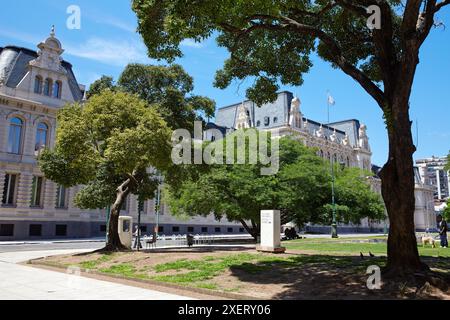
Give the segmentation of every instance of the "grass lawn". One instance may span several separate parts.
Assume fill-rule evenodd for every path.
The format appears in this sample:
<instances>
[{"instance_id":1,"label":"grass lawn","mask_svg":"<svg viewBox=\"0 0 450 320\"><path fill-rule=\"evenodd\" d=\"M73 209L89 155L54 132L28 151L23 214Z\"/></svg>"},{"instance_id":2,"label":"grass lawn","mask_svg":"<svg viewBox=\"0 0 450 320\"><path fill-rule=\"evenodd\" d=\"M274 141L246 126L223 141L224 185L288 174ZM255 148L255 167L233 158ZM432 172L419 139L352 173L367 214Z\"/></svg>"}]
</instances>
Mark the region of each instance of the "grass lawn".
<instances>
[{"instance_id":1,"label":"grass lawn","mask_svg":"<svg viewBox=\"0 0 450 320\"><path fill-rule=\"evenodd\" d=\"M75 265L106 274L118 275L132 278L177 284L184 286L208 289L214 291L229 292L266 299L375 298L395 298L408 296L413 290L408 291L403 288L398 291L373 291L366 289L367 267L371 265L385 266L386 260L386 243L381 242L375 243L369 242L372 238L359 239L355 238L343 238L337 239L322 238L318 239L303 239L285 242L281 244L288 249L286 254L276 255L258 253L253 249L210 249L206 248L182 249L164 249L148 252L136 252L105 254L86 254L71 256L50 257L45 259L66 267ZM446 276L450 270L450 249L432 248L423 248L419 247L419 251L424 260L436 271ZM430 296L442 298L450 298L442 292L434 293ZM360 251L365 255L364 259L360 259ZM375 254L374 258L369 258L369 252ZM384 238L377 237L378 242Z\"/></svg>"},{"instance_id":2,"label":"grass lawn","mask_svg":"<svg viewBox=\"0 0 450 320\"><path fill-rule=\"evenodd\" d=\"M325 254L326 253L335 253L351 255L359 255L361 251L365 256L370 252L376 255L386 255L387 251L387 244L378 242L378 243L373 242L373 243L367 241L375 239L379 240L386 239L385 237L373 237L364 239L358 238L323 239L303 239L283 242L282 245L291 250L311 251L317 253ZM437 244L437 248L431 248L431 246L426 246L424 249L421 244L418 247L420 255L426 257L450 257L450 249L446 248L440 248ZM358 243L359 240L367 240L364 242Z\"/></svg>"}]
</instances>

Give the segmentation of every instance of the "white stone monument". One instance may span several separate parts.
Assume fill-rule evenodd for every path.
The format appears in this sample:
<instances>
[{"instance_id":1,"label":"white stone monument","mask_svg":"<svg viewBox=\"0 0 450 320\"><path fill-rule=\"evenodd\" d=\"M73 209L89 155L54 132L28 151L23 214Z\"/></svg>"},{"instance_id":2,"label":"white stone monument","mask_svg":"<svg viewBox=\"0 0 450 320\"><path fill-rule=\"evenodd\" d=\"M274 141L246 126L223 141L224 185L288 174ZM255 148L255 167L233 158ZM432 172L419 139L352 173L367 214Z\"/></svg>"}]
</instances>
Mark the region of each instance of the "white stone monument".
<instances>
[{"instance_id":1,"label":"white stone monument","mask_svg":"<svg viewBox=\"0 0 450 320\"><path fill-rule=\"evenodd\" d=\"M257 251L265 252L278 253L284 253L286 249L283 247L281 247L280 232L281 234L280 215L280 210L261 210L261 243L257 247Z\"/></svg>"}]
</instances>

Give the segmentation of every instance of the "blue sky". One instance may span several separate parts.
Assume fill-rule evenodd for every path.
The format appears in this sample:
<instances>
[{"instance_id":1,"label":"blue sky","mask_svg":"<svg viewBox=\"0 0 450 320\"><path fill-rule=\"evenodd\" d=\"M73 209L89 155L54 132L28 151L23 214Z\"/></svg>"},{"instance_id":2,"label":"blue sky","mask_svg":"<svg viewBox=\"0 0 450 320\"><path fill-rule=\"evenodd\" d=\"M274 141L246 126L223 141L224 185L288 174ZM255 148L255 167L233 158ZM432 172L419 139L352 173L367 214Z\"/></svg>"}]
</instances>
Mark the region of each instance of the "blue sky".
<instances>
[{"instance_id":1,"label":"blue sky","mask_svg":"<svg viewBox=\"0 0 450 320\"><path fill-rule=\"evenodd\" d=\"M137 23L129 1L85 0L40 0L38 6L36 1L24 0L2 2L2 18L0 22L0 47L10 44L35 49L37 44L46 38L53 23L56 27L56 33L66 51L63 57L73 64L75 73L79 82L88 85L104 74L117 77L128 62L156 63L146 56L146 50L139 35L135 31ZM421 62L418 69L411 100L411 118L419 123L418 148L414 158L427 157L433 155L446 155L450 148L450 29L439 28L434 30L421 51ZM315 65L309 74L305 75L305 81L302 87L283 87L282 90L290 90L299 96L302 101L302 110L306 117L319 121L326 122L326 93L328 89L336 100L336 104L331 110L331 121L356 118L367 125L373 154L373 163L381 165L385 162L387 155L387 138L381 112L369 96L351 79L340 71L332 69L329 64L315 58ZM200 44L187 41L182 45L185 56L178 61L195 79L195 93L213 98L219 107L238 102L243 101L248 82L236 83L226 90L219 90L212 86L215 70L219 69L227 55L226 51L216 46L212 38ZM69 5L78 5L81 9L81 30L70 30L66 28L66 21L69 16L66 12ZM450 8L445 8L438 16L439 20L450 26ZM416 137L416 122L413 130Z\"/></svg>"}]
</instances>

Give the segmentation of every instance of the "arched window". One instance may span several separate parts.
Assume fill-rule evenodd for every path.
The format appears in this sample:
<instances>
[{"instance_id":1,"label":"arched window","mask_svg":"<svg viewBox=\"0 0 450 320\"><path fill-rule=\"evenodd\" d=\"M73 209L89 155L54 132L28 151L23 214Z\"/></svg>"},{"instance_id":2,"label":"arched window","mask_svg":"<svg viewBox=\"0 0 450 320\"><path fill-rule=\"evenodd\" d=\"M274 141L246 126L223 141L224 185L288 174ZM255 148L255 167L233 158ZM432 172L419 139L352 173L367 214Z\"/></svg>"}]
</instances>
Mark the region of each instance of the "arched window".
<instances>
[{"instance_id":1,"label":"arched window","mask_svg":"<svg viewBox=\"0 0 450 320\"><path fill-rule=\"evenodd\" d=\"M62 85L61 81L57 81L54 83L53 92L53 97L59 99L61 98L61 91Z\"/></svg>"},{"instance_id":2,"label":"arched window","mask_svg":"<svg viewBox=\"0 0 450 320\"><path fill-rule=\"evenodd\" d=\"M8 141L8 152L16 154L20 154L22 144L22 140L23 122L20 118L16 117L10 120L9 138Z\"/></svg>"},{"instance_id":3,"label":"arched window","mask_svg":"<svg viewBox=\"0 0 450 320\"><path fill-rule=\"evenodd\" d=\"M45 81L44 86L44 95L49 96L51 96L52 90L52 85L53 83L51 79L47 78Z\"/></svg>"},{"instance_id":4,"label":"arched window","mask_svg":"<svg viewBox=\"0 0 450 320\"><path fill-rule=\"evenodd\" d=\"M43 81L41 76L36 76L35 80L34 89L34 93L39 94L43 93L42 92L42 89Z\"/></svg>"},{"instance_id":5,"label":"arched window","mask_svg":"<svg viewBox=\"0 0 450 320\"><path fill-rule=\"evenodd\" d=\"M36 137L35 151L37 151L41 149L41 148L45 148L47 145L48 139L48 126L44 123L40 122L42 123L39 123L37 128Z\"/></svg>"}]
</instances>

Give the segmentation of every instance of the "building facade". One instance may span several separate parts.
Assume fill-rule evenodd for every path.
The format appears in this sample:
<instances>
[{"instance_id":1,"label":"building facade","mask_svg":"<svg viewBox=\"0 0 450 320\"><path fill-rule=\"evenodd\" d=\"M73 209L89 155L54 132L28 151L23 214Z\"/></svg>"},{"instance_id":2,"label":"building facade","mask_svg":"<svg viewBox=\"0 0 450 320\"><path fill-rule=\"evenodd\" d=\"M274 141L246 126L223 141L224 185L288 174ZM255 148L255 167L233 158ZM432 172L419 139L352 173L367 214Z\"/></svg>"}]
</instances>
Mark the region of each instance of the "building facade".
<instances>
[{"instance_id":1,"label":"building facade","mask_svg":"<svg viewBox=\"0 0 450 320\"><path fill-rule=\"evenodd\" d=\"M381 181L377 174L380 168L372 165L371 158L372 154L366 126L355 119L347 120L325 124L306 118L302 113L300 100L290 92L281 92L273 103L268 103L258 108L254 102L248 101L224 107L218 110L214 127L222 130L212 130L205 135L209 139L215 139L214 132L220 133L225 131L229 133L237 129L248 128L271 131L273 135L286 136L294 136L300 140L307 146L317 148L317 154L324 159L349 167L357 167L367 171L374 171L375 175L369 179L373 190L381 194ZM416 182L415 194L416 198L416 209L415 213L416 229L420 231L430 227L430 222L434 216L433 208L428 205L433 190L418 178ZM364 218L359 225L339 225L339 231L344 232L381 232L388 227L389 221L371 221ZM329 232L330 226L308 225L307 230L318 232Z\"/></svg>"},{"instance_id":2,"label":"building facade","mask_svg":"<svg viewBox=\"0 0 450 320\"><path fill-rule=\"evenodd\" d=\"M62 59L63 47L52 29L50 36L38 46L38 51L12 46L0 47L0 193L2 197L0 209L0 241L26 239L74 238L106 236L106 210L81 210L74 205L73 199L81 187L66 189L45 178L38 166L36 160L42 148L52 148L54 144L57 124L56 117L58 110L68 103L82 102L84 94L84 86L78 84L70 63ZM218 234L235 233L245 233L240 224L224 221L216 221L213 216L205 218L199 217L187 220L180 220L170 215L166 205L162 205L157 219L155 209L155 200L145 202L141 218L143 232L151 233L158 219L160 232L165 234L208 233ZM137 222L138 206L136 197L130 196L121 214L133 216Z\"/></svg>"}]
</instances>

